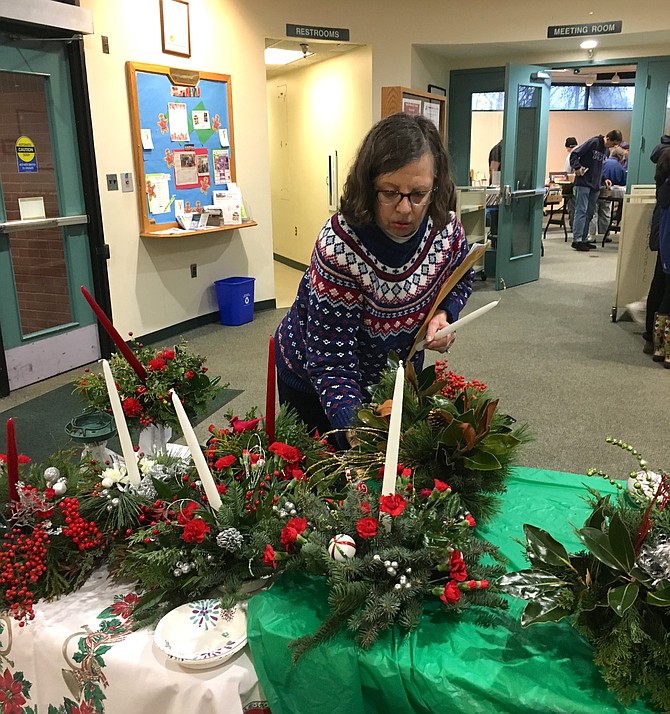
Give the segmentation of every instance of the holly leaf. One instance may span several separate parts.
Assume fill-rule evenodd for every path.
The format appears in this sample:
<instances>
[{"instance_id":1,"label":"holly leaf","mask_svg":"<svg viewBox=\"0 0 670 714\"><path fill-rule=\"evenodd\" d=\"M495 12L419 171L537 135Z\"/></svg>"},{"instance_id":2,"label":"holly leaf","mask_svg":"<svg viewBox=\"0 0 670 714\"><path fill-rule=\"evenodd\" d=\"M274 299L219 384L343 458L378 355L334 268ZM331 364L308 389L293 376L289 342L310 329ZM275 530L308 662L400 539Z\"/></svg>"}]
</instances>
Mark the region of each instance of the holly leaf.
<instances>
[{"instance_id":1,"label":"holly leaf","mask_svg":"<svg viewBox=\"0 0 670 714\"><path fill-rule=\"evenodd\" d=\"M596 558L609 567L615 570L627 572L626 562L611 550L609 539L607 535L598 529L588 528L575 529L577 536L580 540Z\"/></svg>"},{"instance_id":2,"label":"holly leaf","mask_svg":"<svg viewBox=\"0 0 670 714\"><path fill-rule=\"evenodd\" d=\"M153 476L151 476L151 479L158 496L162 500L171 501L173 495L172 490L169 485L161 481Z\"/></svg>"},{"instance_id":3,"label":"holly leaf","mask_svg":"<svg viewBox=\"0 0 670 714\"><path fill-rule=\"evenodd\" d=\"M523 627L538 623L547 622L557 622L571 614L571 611L558 605L555 599L550 597L540 597L528 603L525 608L522 614L521 623Z\"/></svg>"},{"instance_id":4,"label":"holly leaf","mask_svg":"<svg viewBox=\"0 0 670 714\"><path fill-rule=\"evenodd\" d=\"M623 617L625 613L635 602L639 593L639 586L635 583L628 583L617 587L609 589L607 597L609 606L619 617Z\"/></svg>"},{"instance_id":5,"label":"holly leaf","mask_svg":"<svg viewBox=\"0 0 670 714\"><path fill-rule=\"evenodd\" d=\"M531 569L527 569L513 573L508 573L504 575L496 581L496 585L504 592L515 597L523 599L533 599L542 594L555 593L568 585L568 583L552 573Z\"/></svg>"},{"instance_id":6,"label":"holly leaf","mask_svg":"<svg viewBox=\"0 0 670 714\"><path fill-rule=\"evenodd\" d=\"M635 565L635 553L630 535L618 511L610 520L610 524L608 537L611 550L624 565L627 572Z\"/></svg>"},{"instance_id":7,"label":"holly leaf","mask_svg":"<svg viewBox=\"0 0 670 714\"><path fill-rule=\"evenodd\" d=\"M532 562L540 562L548 565L557 566L566 566L571 567L570 557L564 546L544 530L529 524L524 524L523 528L526 536L528 548L530 549L529 556Z\"/></svg>"}]
</instances>

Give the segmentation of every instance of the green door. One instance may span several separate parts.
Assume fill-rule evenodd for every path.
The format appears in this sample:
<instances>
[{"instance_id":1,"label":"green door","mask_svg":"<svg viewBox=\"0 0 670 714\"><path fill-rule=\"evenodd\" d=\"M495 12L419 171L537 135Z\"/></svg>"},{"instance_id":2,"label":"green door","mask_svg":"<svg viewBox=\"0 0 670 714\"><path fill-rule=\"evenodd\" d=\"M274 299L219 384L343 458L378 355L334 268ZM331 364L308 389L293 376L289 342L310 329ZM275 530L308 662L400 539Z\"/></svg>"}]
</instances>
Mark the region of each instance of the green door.
<instances>
[{"instance_id":1,"label":"green door","mask_svg":"<svg viewBox=\"0 0 670 714\"><path fill-rule=\"evenodd\" d=\"M533 66L508 65L506 69L501 180L496 259L496 288L509 287L537 280L539 275L542 233L542 212L545 189L544 185L550 94L550 79L545 67Z\"/></svg>"},{"instance_id":2,"label":"green door","mask_svg":"<svg viewBox=\"0 0 670 714\"><path fill-rule=\"evenodd\" d=\"M91 262L71 85L70 70L63 44L58 41L21 40L0 32L0 83L2 98L0 105L0 135L2 151L0 162L0 329L10 391L98 359L100 352L94 316L80 296L79 285L91 285Z\"/></svg>"}]
</instances>

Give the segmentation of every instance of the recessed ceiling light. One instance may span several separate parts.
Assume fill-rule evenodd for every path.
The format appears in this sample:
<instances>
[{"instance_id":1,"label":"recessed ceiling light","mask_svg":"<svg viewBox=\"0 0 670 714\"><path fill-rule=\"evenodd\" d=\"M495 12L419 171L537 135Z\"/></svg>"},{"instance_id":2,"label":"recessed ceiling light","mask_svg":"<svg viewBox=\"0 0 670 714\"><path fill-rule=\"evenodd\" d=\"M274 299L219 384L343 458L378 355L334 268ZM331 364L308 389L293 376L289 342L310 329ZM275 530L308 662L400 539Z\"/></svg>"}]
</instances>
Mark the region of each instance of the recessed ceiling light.
<instances>
[{"instance_id":1,"label":"recessed ceiling light","mask_svg":"<svg viewBox=\"0 0 670 714\"><path fill-rule=\"evenodd\" d=\"M599 43L595 40L584 40L579 46L583 49L591 49L595 48L598 44Z\"/></svg>"},{"instance_id":2,"label":"recessed ceiling light","mask_svg":"<svg viewBox=\"0 0 670 714\"><path fill-rule=\"evenodd\" d=\"M266 65L284 65L299 59L309 56L314 53L304 53L300 50L289 50L270 47L272 48L266 48L264 54Z\"/></svg>"}]
</instances>

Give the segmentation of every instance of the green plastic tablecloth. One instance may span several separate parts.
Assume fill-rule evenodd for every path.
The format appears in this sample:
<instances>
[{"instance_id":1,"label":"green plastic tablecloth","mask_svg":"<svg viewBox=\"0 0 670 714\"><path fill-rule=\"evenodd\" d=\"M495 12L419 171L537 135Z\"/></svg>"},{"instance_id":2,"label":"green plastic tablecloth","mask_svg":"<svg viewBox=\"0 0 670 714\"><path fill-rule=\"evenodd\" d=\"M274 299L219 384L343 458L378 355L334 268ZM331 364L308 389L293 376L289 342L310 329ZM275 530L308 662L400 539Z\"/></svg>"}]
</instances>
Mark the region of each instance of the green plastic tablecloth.
<instances>
[{"instance_id":1,"label":"green plastic tablecloth","mask_svg":"<svg viewBox=\"0 0 670 714\"><path fill-rule=\"evenodd\" d=\"M362 650L344 633L308 652L296 665L291 664L290 640L315 631L328 612L324 579L300 574L286 574L269 590L249 600L248 637L257 673L273 714L406 714L442 712L472 714L560 713L565 714L607 714L611 712L650 712L641 704L624 708L609 692L592 660L592 648L567 622L540 624L522 630L518 619L524 603L511 599L509 612L494 612L492 628L479 627L472 609L457 620L440 608L439 602L427 603L420 626L407 636L397 629L385 633L369 651ZM515 539L523 539L522 524L527 522L546 529L573 551L579 546L570 524L581 526L589 512L584 483L609 493L615 489L608 482L572 474L516 467L509 483L501 513L481 534L499 546L514 570L527 566L522 547Z\"/></svg>"}]
</instances>

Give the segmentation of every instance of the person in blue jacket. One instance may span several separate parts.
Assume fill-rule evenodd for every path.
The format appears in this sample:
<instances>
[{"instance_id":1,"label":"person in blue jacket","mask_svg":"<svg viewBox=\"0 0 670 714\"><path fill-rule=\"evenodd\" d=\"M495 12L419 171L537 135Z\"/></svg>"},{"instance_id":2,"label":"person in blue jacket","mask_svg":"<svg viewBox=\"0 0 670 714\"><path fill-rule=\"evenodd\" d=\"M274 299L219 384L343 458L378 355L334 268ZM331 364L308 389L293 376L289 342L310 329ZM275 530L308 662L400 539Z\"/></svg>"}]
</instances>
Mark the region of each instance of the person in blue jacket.
<instances>
[{"instance_id":1,"label":"person in blue jacket","mask_svg":"<svg viewBox=\"0 0 670 714\"><path fill-rule=\"evenodd\" d=\"M579 251L587 251L595 248L597 244L588 240L589 236L589 225L595 211L601 186L601 179L604 161L607 155L607 150L619 145L622 140L622 133L618 130L611 130L606 136L598 135L589 139L572 151L570 155L570 163L575 175L574 185L575 191L575 213L573 227L573 237L572 248Z\"/></svg>"}]
</instances>

